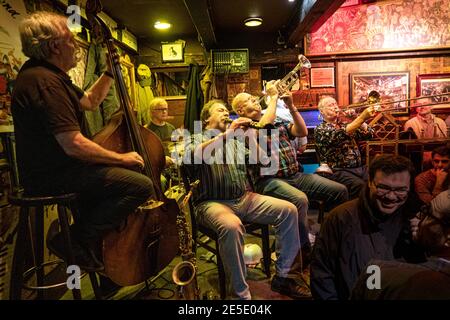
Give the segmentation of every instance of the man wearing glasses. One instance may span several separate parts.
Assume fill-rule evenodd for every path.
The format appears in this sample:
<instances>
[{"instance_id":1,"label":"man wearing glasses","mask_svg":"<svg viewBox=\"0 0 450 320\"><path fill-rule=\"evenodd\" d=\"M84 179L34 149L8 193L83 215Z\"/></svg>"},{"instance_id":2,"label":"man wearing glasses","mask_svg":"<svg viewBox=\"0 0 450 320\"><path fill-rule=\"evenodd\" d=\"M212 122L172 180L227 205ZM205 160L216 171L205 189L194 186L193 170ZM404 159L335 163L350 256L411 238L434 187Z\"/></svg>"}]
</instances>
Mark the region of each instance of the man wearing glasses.
<instances>
[{"instance_id":1,"label":"man wearing glasses","mask_svg":"<svg viewBox=\"0 0 450 320\"><path fill-rule=\"evenodd\" d=\"M378 300L396 300L401 299L416 300L441 299L448 300L450 296L450 189L443 192L431 201L431 205L424 206L418 216L416 227L413 230L413 238L427 251L427 258L426 262L415 264L393 261L384 261L376 260L370 261L368 265L377 265L380 269L380 279L381 287L377 290L367 290L367 279L369 275L362 273L352 293L352 299L359 300L363 299Z\"/></svg>"},{"instance_id":2,"label":"man wearing glasses","mask_svg":"<svg viewBox=\"0 0 450 320\"><path fill-rule=\"evenodd\" d=\"M387 155L380 155L373 160L369 167L369 179L362 192L360 198L349 201L332 210L326 217L315 244L311 266L311 288L314 298L330 300L341 299L348 299L351 291L360 273L366 272L365 267L370 259L391 260L399 258L410 258L421 253L412 241L409 218L415 215L420 207L411 190L411 183L413 175L413 164L406 158L401 156Z\"/></svg>"},{"instance_id":3,"label":"man wearing glasses","mask_svg":"<svg viewBox=\"0 0 450 320\"><path fill-rule=\"evenodd\" d=\"M450 166L450 148L446 146L441 146L432 151L432 160L433 168L422 173L418 175L415 179L415 188L418 195L422 201L426 203L430 203L436 196L447 188L449 183L448 174Z\"/></svg>"},{"instance_id":4,"label":"man wearing glasses","mask_svg":"<svg viewBox=\"0 0 450 320\"><path fill-rule=\"evenodd\" d=\"M169 111L167 102L162 98L154 98L150 103L149 107L150 111L150 122L146 126L146 128L150 129L160 138L163 143L166 156L169 156L169 152L164 142L170 142L172 133L176 129L173 125L167 122L170 118L168 112Z\"/></svg>"}]
</instances>

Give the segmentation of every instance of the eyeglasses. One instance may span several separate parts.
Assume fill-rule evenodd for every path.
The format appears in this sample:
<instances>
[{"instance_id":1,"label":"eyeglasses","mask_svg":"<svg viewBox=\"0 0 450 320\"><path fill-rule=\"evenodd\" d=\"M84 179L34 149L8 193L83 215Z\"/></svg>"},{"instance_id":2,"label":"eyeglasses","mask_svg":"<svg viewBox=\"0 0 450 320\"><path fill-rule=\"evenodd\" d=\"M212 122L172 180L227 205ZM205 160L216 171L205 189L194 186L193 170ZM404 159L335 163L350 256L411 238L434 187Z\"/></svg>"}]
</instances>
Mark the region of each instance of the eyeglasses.
<instances>
[{"instance_id":1,"label":"eyeglasses","mask_svg":"<svg viewBox=\"0 0 450 320\"><path fill-rule=\"evenodd\" d=\"M377 195L382 196L384 196L391 192L393 192L396 196L400 197L404 197L408 195L409 191L409 187L392 188L386 185L381 184L377 184L373 183L374 187L375 186L377 193Z\"/></svg>"},{"instance_id":2,"label":"eyeglasses","mask_svg":"<svg viewBox=\"0 0 450 320\"><path fill-rule=\"evenodd\" d=\"M153 111L164 111L168 112L168 108L161 108L157 109L153 109Z\"/></svg>"}]
</instances>

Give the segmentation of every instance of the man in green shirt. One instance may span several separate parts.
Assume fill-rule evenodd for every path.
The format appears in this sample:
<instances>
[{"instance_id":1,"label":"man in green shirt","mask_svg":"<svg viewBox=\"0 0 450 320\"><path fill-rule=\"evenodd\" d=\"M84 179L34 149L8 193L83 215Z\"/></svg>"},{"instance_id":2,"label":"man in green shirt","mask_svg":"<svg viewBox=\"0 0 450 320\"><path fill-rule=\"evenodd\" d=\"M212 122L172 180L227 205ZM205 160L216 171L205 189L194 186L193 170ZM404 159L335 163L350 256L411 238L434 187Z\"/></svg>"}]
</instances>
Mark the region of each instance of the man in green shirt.
<instances>
[{"instance_id":1,"label":"man in green shirt","mask_svg":"<svg viewBox=\"0 0 450 320\"><path fill-rule=\"evenodd\" d=\"M166 163L166 169L174 165L174 161L170 156L170 149L169 147L172 142L171 140L172 132L176 129L173 125L167 122L166 121L170 118L168 114L168 104L165 99L161 98L154 98L150 103L149 107L150 117L150 121L145 127L154 132L160 139L164 148L165 157ZM167 169L161 177L161 183L164 191L167 189L167 179L170 178L170 174Z\"/></svg>"},{"instance_id":2,"label":"man in green shirt","mask_svg":"<svg viewBox=\"0 0 450 320\"><path fill-rule=\"evenodd\" d=\"M171 140L171 136L176 127L166 121L170 118L168 114L168 105L165 99L161 98L156 98L151 101L149 106L150 110L151 120L146 126L147 128L151 130L160 138L163 143L166 157L170 155L167 145Z\"/></svg>"}]
</instances>

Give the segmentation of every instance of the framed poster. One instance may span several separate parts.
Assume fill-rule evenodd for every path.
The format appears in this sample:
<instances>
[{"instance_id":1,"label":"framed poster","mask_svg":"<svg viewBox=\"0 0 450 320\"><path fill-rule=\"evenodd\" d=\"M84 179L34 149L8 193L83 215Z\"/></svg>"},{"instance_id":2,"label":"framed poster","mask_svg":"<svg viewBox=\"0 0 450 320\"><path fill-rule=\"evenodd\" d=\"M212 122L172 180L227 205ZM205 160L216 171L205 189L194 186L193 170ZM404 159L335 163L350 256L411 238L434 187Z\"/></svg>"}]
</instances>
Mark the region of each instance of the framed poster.
<instances>
[{"instance_id":1,"label":"framed poster","mask_svg":"<svg viewBox=\"0 0 450 320\"><path fill-rule=\"evenodd\" d=\"M447 48L450 43L450 28L441 27L450 25L449 4L447 0L433 0L430 4L426 1L395 0L393 1L379 1L371 3L357 5L355 1L348 1L332 14L321 27L305 36L305 52L306 56L322 55L351 54L371 52L402 51L427 50L438 48Z\"/></svg>"},{"instance_id":2,"label":"framed poster","mask_svg":"<svg viewBox=\"0 0 450 320\"><path fill-rule=\"evenodd\" d=\"M377 91L380 95L382 104L381 109L390 111L394 114L408 114L409 110L409 102L404 100L409 99L409 72L403 72L357 73L350 74L350 103L362 103L366 101L369 93L372 91Z\"/></svg>"},{"instance_id":3,"label":"framed poster","mask_svg":"<svg viewBox=\"0 0 450 320\"><path fill-rule=\"evenodd\" d=\"M310 82L311 88L331 87L335 87L334 67L319 67L315 68L311 68L310 71Z\"/></svg>"},{"instance_id":4,"label":"framed poster","mask_svg":"<svg viewBox=\"0 0 450 320\"><path fill-rule=\"evenodd\" d=\"M179 43L173 42L175 43L166 43L162 44L162 62L183 62L184 60L184 48L183 43Z\"/></svg>"},{"instance_id":5,"label":"framed poster","mask_svg":"<svg viewBox=\"0 0 450 320\"><path fill-rule=\"evenodd\" d=\"M450 103L450 73L446 73L442 74L426 74L418 75L416 79L416 96L431 96L430 98L433 103Z\"/></svg>"}]
</instances>

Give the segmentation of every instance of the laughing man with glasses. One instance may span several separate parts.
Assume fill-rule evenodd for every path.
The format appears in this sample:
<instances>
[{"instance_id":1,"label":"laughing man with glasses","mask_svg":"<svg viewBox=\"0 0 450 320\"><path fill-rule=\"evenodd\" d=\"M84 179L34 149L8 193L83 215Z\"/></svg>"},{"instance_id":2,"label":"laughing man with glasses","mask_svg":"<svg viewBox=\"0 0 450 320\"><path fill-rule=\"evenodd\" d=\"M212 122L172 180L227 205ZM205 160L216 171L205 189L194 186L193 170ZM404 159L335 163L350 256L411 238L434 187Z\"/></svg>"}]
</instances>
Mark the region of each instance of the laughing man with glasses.
<instances>
[{"instance_id":1,"label":"laughing man with glasses","mask_svg":"<svg viewBox=\"0 0 450 320\"><path fill-rule=\"evenodd\" d=\"M352 299L361 300L448 300L450 296L450 189L441 193L431 201L431 205L424 206L419 217L420 221L412 237L425 249L427 254L426 261L415 264L398 261L391 261L373 260L368 264L378 266L380 271L380 288L376 290L367 290L367 280L370 275L363 272L352 292Z\"/></svg>"},{"instance_id":2,"label":"laughing man with glasses","mask_svg":"<svg viewBox=\"0 0 450 320\"><path fill-rule=\"evenodd\" d=\"M423 252L412 240L412 232L409 219L414 216L420 207L420 203L411 190L411 183L414 170L411 161L402 156L380 155L373 160L369 167L369 180L363 189L360 197L338 206L327 215L316 240L311 267L311 290L314 298L330 300L344 300L348 299L359 275L366 272L366 265L371 259L390 260L403 258L407 260L424 256Z\"/></svg>"}]
</instances>

